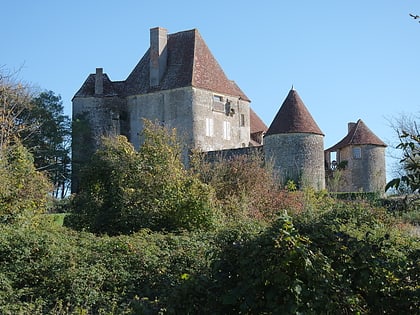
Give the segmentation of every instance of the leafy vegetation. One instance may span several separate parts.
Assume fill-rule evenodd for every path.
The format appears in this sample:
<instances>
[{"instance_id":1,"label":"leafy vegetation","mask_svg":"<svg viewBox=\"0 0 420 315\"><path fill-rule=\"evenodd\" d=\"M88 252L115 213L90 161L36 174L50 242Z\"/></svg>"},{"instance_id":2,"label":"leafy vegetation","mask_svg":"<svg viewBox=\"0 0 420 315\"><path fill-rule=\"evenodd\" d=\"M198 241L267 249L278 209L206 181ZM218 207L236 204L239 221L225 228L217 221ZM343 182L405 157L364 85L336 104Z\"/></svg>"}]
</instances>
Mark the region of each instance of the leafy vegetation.
<instances>
[{"instance_id":1,"label":"leafy vegetation","mask_svg":"<svg viewBox=\"0 0 420 315\"><path fill-rule=\"evenodd\" d=\"M13 74L7 73L0 68L0 151L5 150L9 146L19 142L33 155L32 162L38 171L45 173L53 185L53 196L64 198L70 181L70 119L64 115L60 96L56 96L52 91L36 93L26 84L17 81Z\"/></svg>"},{"instance_id":2,"label":"leafy vegetation","mask_svg":"<svg viewBox=\"0 0 420 315\"><path fill-rule=\"evenodd\" d=\"M164 230L171 231L184 229L189 230L210 228L217 217L217 213L212 209L212 189L207 185L199 181L198 177L185 170L180 159L181 153L176 141L175 133L170 134L163 127L147 122L144 132L145 141L138 153L124 136L113 138L103 139L103 145L93 156L92 160L80 174L81 181L80 191L74 198L72 215L66 218L65 224L75 228L97 233L106 233L112 235L133 233L142 228L148 228L159 231Z\"/></svg>"},{"instance_id":3,"label":"leafy vegetation","mask_svg":"<svg viewBox=\"0 0 420 315\"><path fill-rule=\"evenodd\" d=\"M220 160L211 165L197 155L189 172L181 163L181 152L174 132L146 121L143 148L138 152L122 137L104 139L102 147L95 153L88 166L81 171L80 193L72 197L70 204L71 213L59 217L46 214L49 186L45 176L35 169L32 155L10 131L20 120L9 120L11 129L4 130L0 158L0 314L332 314L414 314L420 307L420 241L411 227L373 201L332 199L325 191L318 192L308 189L299 192L291 182L285 188L277 187L269 169L258 156Z\"/></svg>"},{"instance_id":4,"label":"leafy vegetation","mask_svg":"<svg viewBox=\"0 0 420 315\"><path fill-rule=\"evenodd\" d=\"M302 212L294 215L281 214L269 225L247 220L221 224L214 230L171 233L154 232L144 229L130 235L112 236L100 236L49 225L18 227L11 225L2 225L0 233L0 311L5 314L25 313L30 314L77 314L84 313L107 314L296 314L356 313L365 314L385 313L389 314L414 313L419 307L419 258L420 249L418 240L396 227L392 217L383 210L355 202L337 202L330 210Z\"/></svg>"},{"instance_id":5,"label":"leafy vegetation","mask_svg":"<svg viewBox=\"0 0 420 315\"><path fill-rule=\"evenodd\" d=\"M51 91L45 91L34 97L31 101L30 107L23 111L20 116L29 124L37 127L32 130L27 130L22 132L21 137L23 145L28 148L34 157L34 163L37 169L46 173L53 185L53 196L56 198L64 198L68 191L70 180L70 160L71 126L69 117L63 114L63 107L61 97L56 95Z\"/></svg>"},{"instance_id":6,"label":"leafy vegetation","mask_svg":"<svg viewBox=\"0 0 420 315\"><path fill-rule=\"evenodd\" d=\"M404 184L414 193L419 192L420 188L420 133L416 127L414 132L410 132L402 130L399 136L401 143L396 147L403 151L403 155L400 162L404 169L405 173L400 178L396 178L390 181L386 186L386 190L392 187L397 188L397 189Z\"/></svg>"},{"instance_id":7,"label":"leafy vegetation","mask_svg":"<svg viewBox=\"0 0 420 315\"><path fill-rule=\"evenodd\" d=\"M47 210L48 194L51 187L45 176L37 171L34 166L32 156L24 146L18 140L12 145L4 146L0 151L0 224L9 223L22 224L33 219L38 214L45 213Z\"/></svg>"}]
</instances>

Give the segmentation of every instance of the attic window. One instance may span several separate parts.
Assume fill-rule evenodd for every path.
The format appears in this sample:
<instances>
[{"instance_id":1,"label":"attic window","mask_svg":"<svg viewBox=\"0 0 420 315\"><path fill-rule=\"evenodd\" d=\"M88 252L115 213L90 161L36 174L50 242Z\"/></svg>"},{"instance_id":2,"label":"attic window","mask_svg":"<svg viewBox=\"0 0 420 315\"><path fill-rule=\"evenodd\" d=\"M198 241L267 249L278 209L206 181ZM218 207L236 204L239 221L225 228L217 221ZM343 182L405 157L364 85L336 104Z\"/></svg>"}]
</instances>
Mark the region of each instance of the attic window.
<instances>
[{"instance_id":1,"label":"attic window","mask_svg":"<svg viewBox=\"0 0 420 315\"><path fill-rule=\"evenodd\" d=\"M354 147L352 151L353 151L353 159L361 159L361 148L359 147Z\"/></svg>"}]
</instances>

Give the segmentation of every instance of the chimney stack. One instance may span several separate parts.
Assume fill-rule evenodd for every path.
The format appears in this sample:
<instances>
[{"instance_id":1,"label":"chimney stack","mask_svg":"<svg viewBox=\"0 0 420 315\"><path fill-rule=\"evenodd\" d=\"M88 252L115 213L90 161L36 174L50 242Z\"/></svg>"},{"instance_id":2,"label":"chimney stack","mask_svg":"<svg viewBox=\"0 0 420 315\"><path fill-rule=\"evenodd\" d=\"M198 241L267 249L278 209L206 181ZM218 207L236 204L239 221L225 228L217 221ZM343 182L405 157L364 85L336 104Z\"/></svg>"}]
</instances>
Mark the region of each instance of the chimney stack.
<instances>
[{"instance_id":1,"label":"chimney stack","mask_svg":"<svg viewBox=\"0 0 420 315\"><path fill-rule=\"evenodd\" d=\"M348 134L356 124L355 122L349 122L348 125Z\"/></svg>"},{"instance_id":2,"label":"chimney stack","mask_svg":"<svg viewBox=\"0 0 420 315\"><path fill-rule=\"evenodd\" d=\"M96 68L95 81L95 94L98 95L102 95L103 93L103 68Z\"/></svg>"},{"instance_id":3,"label":"chimney stack","mask_svg":"<svg viewBox=\"0 0 420 315\"><path fill-rule=\"evenodd\" d=\"M150 29L150 77L150 86L152 87L159 86L161 82L162 77L166 70L167 60L167 30L163 28L158 27Z\"/></svg>"}]
</instances>

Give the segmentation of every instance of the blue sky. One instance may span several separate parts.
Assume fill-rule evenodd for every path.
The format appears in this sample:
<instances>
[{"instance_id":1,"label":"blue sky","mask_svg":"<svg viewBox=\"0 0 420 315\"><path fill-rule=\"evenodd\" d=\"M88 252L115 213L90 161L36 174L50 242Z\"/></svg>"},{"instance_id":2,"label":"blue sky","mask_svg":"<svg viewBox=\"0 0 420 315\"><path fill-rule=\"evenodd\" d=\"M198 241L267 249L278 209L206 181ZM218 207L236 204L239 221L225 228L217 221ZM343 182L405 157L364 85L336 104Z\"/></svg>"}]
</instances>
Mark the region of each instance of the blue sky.
<instances>
[{"instance_id":1,"label":"blue sky","mask_svg":"<svg viewBox=\"0 0 420 315\"><path fill-rule=\"evenodd\" d=\"M252 101L251 105L268 126L271 122L291 87L296 89L321 129L325 134L325 148L332 146L346 135L348 122L361 118L375 134L387 143L395 142L395 136L387 121L404 113L420 114L420 24L409 17L409 13L420 14L419 0L363 0L341 1L336 0L254 1L186 1L131 1L79 1L28 1L3 1L0 23L0 66L12 70L20 69L19 78L47 90L51 90L62 97L66 113L71 116L71 99L89 74L94 72L96 67L102 67L112 80L124 80L149 47L149 28L159 26L167 28L169 33L197 28L228 77L236 82Z\"/></svg>"}]
</instances>

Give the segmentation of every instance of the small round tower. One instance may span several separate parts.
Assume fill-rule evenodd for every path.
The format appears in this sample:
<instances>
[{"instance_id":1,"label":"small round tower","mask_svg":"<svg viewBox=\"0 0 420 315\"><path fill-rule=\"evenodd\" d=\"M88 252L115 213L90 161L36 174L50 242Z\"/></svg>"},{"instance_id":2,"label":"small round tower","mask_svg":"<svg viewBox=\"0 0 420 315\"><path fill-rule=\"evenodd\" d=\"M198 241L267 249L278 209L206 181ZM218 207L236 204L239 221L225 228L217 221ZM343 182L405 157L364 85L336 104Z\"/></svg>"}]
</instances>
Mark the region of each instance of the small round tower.
<instances>
[{"instance_id":1,"label":"small round tower","mask_svg":"<svg viewBox=\"0 0 420 315\"><path fill-rule=\"evenodd\" d=\"M317 190L325 189L324 141L324 135L314 120L296 91L292 88L286 98L266 133L264 139L264 152L266 161L273 163L274 168L281 184L286 184L288 180L292 180L300 187L311 187Z\"/></svg>"},{"instance_id":2,"label":"small round tower","mask_svg":"<svg viewBox=\"0 0 420 315\"><path fill-rule=\"evenodd\" d=\"M382 193L385 191L386 179L385 152L386 144L373 133L360 118L356 123L352 122L348 123L348 134L339 142L326 150L327 158L332 152L336 152L336 163L344 163L345 166L342 171L342 176L338 190L344 192L378 192ZM326 158L327 164L332 163Z\"/></svg>"}]
</instances>

